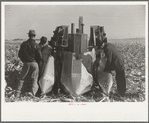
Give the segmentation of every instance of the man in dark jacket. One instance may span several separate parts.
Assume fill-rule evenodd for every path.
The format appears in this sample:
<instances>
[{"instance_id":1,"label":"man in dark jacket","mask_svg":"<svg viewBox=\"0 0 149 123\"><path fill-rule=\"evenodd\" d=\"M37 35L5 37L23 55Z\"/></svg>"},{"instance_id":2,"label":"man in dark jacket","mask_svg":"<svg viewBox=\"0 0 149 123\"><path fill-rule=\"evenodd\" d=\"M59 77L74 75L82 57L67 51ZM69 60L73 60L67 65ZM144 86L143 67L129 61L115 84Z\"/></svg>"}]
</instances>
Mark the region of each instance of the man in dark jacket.
<instances>
[{"instance_id":1,"label":"man in dark jacket","mask_svg":"<svg viewBox=\"0 0 149 123\"><path fill-rule=\"evenodd\" d=\"M16 98L20 97L21 90L23 86L24 82L24 80L27 76L29 77L28 82L29 80L27 90L26 94L29 96L35 97L34 96L36 93L38 89L38 83L37 85L38 75L39 69L38 64L40 64L42 57L40 49L39 51L39 46L35 43L35 39L36 33L35 35L35 30L30 30L28 34L29 38L29 39L21 44L18 56L19 56L19 57L24 64L22 70L21 74L18 79L19 79L18 85L16 91Z\"/></svg>"},{"instance_id":2,"label":"man in dark jacket","mask_svg":"<svg viewBox=\"0 0 149 123\"><path fill-rule=\"evenodd\" d=\"M52 51L51 54L54 58L54 62L55 76L55 80L54 85L52 90L55 95L59 95L60 90L61 86L60 80L61 80L62 65L63 49L60 45L59 47L59 37L60 37L59 35L60 27L57 27L55 31L54 32L53 38L52 36L50 43L49 41L49 45L52 47Z\"/></svg>"},{"instance_id":3,"label":"man in dark jacket","mask_svg":"<svg viewBox=\"0 0 149 123\"><path fill-rule=\"evenodd\" d=\"M124 63L124 58L122 54L120 54L120 53L113 44L109 43L107 43L107 40L103 40L103 42L101 42L101 46L99 46L103 49L105 54L107 58L107 60L104 71L106 72L110 72L114 70L116 71L116 75L117 89L120 96L124 96L126 91L126 82L125 78Z\"/></svg>"}]
</instances>

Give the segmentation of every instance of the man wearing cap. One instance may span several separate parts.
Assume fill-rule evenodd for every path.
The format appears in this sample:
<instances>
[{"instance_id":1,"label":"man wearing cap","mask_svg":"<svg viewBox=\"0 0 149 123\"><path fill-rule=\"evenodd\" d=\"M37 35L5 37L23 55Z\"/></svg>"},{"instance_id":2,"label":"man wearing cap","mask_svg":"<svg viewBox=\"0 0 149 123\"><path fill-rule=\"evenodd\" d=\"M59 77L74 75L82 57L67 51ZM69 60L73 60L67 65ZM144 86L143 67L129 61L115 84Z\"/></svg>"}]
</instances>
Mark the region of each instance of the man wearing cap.
<instances>
[{"instance_id":1,"label":"man wearing cap","mask_svg":"<svg viewBox=\"0 0 149 123\"><path fill-rule=\"evenodd\" d=\"M39 78L38 76L39 80L42 75L45 69L48 59L51 54L52 48L49 44L48 46L47 38L43 36L42 36L40 40L39 46L42 54L42 64L39 65Z\"/></svg>"},{"instance_id":2,"label":"man wearing cap","mask_svg":"<svg viewBox=\"0 0 149 123\"><path fill-rule=\"evenodd\" d=\"M20 97L20 95L23 85L24 84L24 86L28 86L26 87L27 91L26 89L26 94L29 96L36 97L33 95L35 95L38 89L38 83L37 85L38 75L39 69L38 64L40 64L42 59L41 51L40 50L38 44L35 43L35 37L36 35L35 30L29 30L29 31L28 35L29 39L21 44L20 49L18 55L22 62L24 63L21 74L18 79L19 79L19 80L16 92L16 98ZM24 80L25 79L27 78L28 78L28 79L27 83L24 83Z\"/></svg>"},{"instance_id":3,"label":"man wearing cap","mask_svg":"<svg viewBox=\"0 0 149 123\"><path fill-rule=\"evenodd\" d=\"M47 45L47 38L43 36L40 38L40 41L39 46L41 50L42 48L43 47L46 45Z\"/></svg>"},{"instance_id":4,"label":"man wearing cap","mask_svg":"<svg viewBox=\"0 0 149 123\"><path fill-rule=\"evenodd\" d=\"M116 72L116 77L117 87L118 93L120 96L124 96L126 91L126 82L125 78L124 63L124 58L122 54L120 54L120 53L113 44L109 43L107 43L107 40L104 36L103 42L102 40L99 44L99 47L104 51L105 55L107 58L107 60L104 71L106 72L110 72L111 74L111 71L115 70ZM98 56L96 57L100 57L101 56L96 55ZM97 61L96 61L96 62L100 63ZM100 58L99 59L97 58L99 60Z\"/></svg>"}]
</instances>

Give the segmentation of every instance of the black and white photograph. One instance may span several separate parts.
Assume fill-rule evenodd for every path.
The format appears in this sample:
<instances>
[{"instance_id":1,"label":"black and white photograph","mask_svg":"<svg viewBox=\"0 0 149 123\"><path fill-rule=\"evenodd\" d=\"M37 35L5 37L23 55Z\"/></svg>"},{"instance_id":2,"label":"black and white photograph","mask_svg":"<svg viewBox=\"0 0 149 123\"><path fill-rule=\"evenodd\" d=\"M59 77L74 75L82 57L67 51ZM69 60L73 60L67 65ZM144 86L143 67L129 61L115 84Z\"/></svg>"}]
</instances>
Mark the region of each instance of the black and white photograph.
<instances>
[{"instance_id":1,"label":"black and white photograph","mask_svg":"<svg viewBox=\"0 0 149 123\"><path fill-rule=\"evenodd\" d=\"M6 121L91 121L147 121L148 101L148 2L128 2L87 2L3 2L1 5L2 9L1 13L2 17L1 30L2 35L1 48L1 56L2 60L1 69L1 87L2 119Z\"/></svg>"}]
</instances>

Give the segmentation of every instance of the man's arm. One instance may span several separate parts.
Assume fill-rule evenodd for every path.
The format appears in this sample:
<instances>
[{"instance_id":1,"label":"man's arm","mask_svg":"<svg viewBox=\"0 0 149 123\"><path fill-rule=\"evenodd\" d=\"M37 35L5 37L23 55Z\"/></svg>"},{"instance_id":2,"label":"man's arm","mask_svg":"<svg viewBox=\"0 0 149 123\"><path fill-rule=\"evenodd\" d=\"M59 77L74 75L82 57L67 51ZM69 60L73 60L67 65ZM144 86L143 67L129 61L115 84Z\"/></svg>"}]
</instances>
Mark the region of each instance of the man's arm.
<instances>
[{"instance_id":1,"label":"man's arm","mask_svg":"<svg viewBox=\"0 0 149 123\"><path fill-rule=\"evenodd\" d=\"M109 50L105 50L105 53L107 60L105 67L105 71L109 71L110 66L112 61L112 52Z\"/></svg>"},{"instance_id":2,"label":"man's arm","mask_svg":"<svg viewBox=\"0 0 149 123\"><path fill-rule=\"evenodd\" d=\"M35 55L36 61L39 65L40 65L42 61L42 55L41 50L37 44L36 46L36 55L35 53L36 57Z\"/></svg>"},{"instance_id":3,"label":"man's arm","mask_svg":"<svg viewBox=\"0 0 149 123\"><path fill-rule=\"evenodd\" d=\"M23 60L24 57L23 52L24 54L23 49L24 46L23 45L23 43L22 43L19 50L18 55L18 56L21 60L23 63L24 59Z\"/></svg>"}]
</instances>

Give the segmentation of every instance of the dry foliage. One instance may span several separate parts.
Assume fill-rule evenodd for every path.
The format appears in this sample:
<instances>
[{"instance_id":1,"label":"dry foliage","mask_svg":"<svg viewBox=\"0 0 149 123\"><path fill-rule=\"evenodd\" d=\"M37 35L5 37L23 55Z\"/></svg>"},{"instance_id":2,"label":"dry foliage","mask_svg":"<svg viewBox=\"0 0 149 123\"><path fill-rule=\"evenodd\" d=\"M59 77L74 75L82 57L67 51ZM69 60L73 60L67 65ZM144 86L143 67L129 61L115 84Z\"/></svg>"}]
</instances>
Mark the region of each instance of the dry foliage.
<instances>
[{"instance_id":1,"label":"dry foliage","mask_svg":"<svg viewBox=\"0 0 149 123\"><path fill-rule=\"evenodd\" d=\"M145 100L145 46L141 44L135 43L115 43L115 45L122 54L124 55L125 59L125 67L127 86L127 90L126 95L122 100L117 94L117 92L115 78L115 72L113 72L113 76L114 82L109 99L103 99L99 86L96 85L91 91L85 94L78 97L73 97L69 95L62 93L59 94L59 96L56 96L52 93L48 94L46 97L42 98L38 98L34 99L30 97L24 96L23 96L19 99L15 99L13 93L16 86L16 82L15 78L20 74L23 64L22 63L18 57L19 44L7 44L6 42L5 53L5 77L7 84L7 86L5 94L5 101L7 102L24 101L45 102L100 102L101 100L107 102L107 101L114 102L140 102Z\"/></svg>"}]
</instances>

